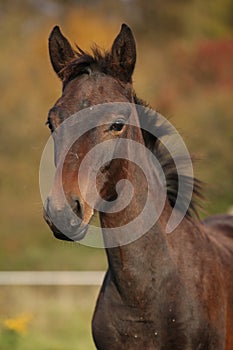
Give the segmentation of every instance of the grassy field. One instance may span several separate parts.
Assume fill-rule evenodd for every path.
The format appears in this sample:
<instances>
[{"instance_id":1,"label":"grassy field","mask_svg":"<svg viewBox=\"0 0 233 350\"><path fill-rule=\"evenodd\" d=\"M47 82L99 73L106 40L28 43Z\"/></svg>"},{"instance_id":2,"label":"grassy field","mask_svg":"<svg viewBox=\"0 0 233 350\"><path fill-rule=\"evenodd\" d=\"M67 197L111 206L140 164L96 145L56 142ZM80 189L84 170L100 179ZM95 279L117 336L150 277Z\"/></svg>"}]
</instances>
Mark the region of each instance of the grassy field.
<instances>
[{"instance_id":1,"label":"grassy field","mask_svg":"<svg viewBox=\"0 0 233 350\"><path fill-rule=\"evenodd\" d=\"M0 307L1 311L0 320L0 349L5 350L71 350L75 349L80 350L88 350L95 349L91 335L91 320L98 290L98 287L27 287L0 287Z\"/></svg>"},{"instance_id":2,"label":"grassy field","mask_svg":"<svg viewBox=\"0 0 233 350\"><path fill-rule=\"evenodd\" d=\"M0 73L1 102L0 117L1 122L0 135L0 189L1 199L0 222L1 245L0 250L0 266L2 270L41 269L104 269L106 265L104 252L100 249L87 248L77 244L72 245L56 241L42 219L42 203L39 190L39 167L41 154L49 136L49 130L44 126L48 111L60 94L61 85L51 68L48 56L47 39L50 31L55 24L60 24L64 33L69 37L71 42L79 44L83 49L88 49L95 41L105 47L109 47L119 30L121 22L127 19L121 14L119 18L106 16L103 11L97 14L95 10L79 6L64 6L58 15L55 10L49 15L36 9L24 2L22 6L17 3L13 7L0 2L2 9L0 40L1 40ZM147 101L176 126L183 136L189 150L201 159L195 168L196 175L207 184L206 189L207 201L205 207L208 214L227 211L233 204L233 186L232 177L233 169L231 152L233 132L232 115L232 101L233 79L232 65L233 55L231 36L219 37L213 40L194 36L189 40L178 38L165 43L152 41L151 37L143 36L137 28L135 35L137 39L138 57L134 80L134 85L138 95Z\"/></svg>"}]
</instances>

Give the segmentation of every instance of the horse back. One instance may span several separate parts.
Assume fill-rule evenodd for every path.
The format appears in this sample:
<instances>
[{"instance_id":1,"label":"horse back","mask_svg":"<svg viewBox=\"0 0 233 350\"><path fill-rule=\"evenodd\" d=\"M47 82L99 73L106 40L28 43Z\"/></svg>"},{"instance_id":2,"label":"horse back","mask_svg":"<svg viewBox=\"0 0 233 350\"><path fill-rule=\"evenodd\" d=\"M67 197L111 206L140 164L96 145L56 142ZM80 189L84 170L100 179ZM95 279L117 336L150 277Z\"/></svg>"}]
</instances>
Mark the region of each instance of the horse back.
<instances>
[{"instance_id":1,"label":"horse back","mask_svg":"<svg viewBox=\"0 0 233 350\"><path fill-rule=\"evenodd\" d=\"M202 221L202 223L206 226L211 228L217 231L220 231L226 236L233 239L233 215L221 214L220 215L216 215L209 217Z\"/></svg>"},{"instance_id":2,"label":"horse back","mask_svg":"<svg viewBox=\"0 0 233 350\"><path fill-rule=\"evenodd\" d=\"M213 242L215 246L221 261L222 279L222 286L218 286L225 289L226 302L226 308L227 312L226 319L227 317L226 328L226 339L225 350L233 350L233 328L232 324L233 314L233 253L233 215L216 215L206 219L202 222L207 229L209 237Z\"/></svg>"},{"instance_id":3,"label":"horse back","mask_svg":"<svg viewBox=\"0 0 233 350\"><path fill-rule=\"evenodd\" d=\"M215 247L217 252L221 259L223 266L229 269L233 273L233 215L227 215L221 214L223 215L217 215L207 218L202 221L206 229L207 234ZM233 280L231 277L232 284L233 286Z\"/></svg>"}]
</instances>

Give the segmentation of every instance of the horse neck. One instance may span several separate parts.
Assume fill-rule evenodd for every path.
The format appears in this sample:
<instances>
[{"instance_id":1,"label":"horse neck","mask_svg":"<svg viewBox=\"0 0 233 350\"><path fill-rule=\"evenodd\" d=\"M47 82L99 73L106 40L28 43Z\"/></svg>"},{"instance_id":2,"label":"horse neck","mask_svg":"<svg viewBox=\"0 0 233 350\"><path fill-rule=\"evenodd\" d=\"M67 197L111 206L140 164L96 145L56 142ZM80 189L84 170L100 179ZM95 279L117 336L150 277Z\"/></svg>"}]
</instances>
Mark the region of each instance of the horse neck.
<instances>
[{"instance_id":1,"label":"horse neck","mask_svg":"<svg viewBox=\"0 0 233 350\"><path fill-rule=\"evenodd\" d=\"M110 275L121 295L125 295L126 298L129 298L128 291L130 286L131 291L133 290L136 297L142 295L143 291L147 287L150 280L156 278L156 284L161 284L164 276L172 269L164 227L171 208L166 200L165 208L159 218L146 233L140 232L144 224L143 219L136 228L139 238L127 244L122 245L119 240L119 245L112 248L106 248L108 262ZM147 194L147 186L144 178L141 172L134 168L131 169L133 176L129 179L135 190L133 198L129 206L122 211L114 214L100 213L100 218L102 229L110 228L115 226L120 227L133 219L141 213ZM157 210L158 204L161 199L160 197L161 189L156 175L152 171L151 175L155 186L151 189L154 200L151 204L151 210ZM105 243L108 245L107 232L104 236Z\"/></svg>"}]
</instances>

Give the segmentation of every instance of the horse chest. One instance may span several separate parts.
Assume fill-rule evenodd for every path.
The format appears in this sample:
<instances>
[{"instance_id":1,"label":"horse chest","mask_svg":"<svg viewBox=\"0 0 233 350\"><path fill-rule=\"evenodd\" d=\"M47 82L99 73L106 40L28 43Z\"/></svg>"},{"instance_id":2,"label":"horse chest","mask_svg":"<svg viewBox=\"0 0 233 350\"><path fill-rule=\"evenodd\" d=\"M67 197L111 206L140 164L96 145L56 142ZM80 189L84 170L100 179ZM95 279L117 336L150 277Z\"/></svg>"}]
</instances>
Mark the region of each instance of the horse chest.
<instances>
[{"instance_id":1,"label":"horse chest","mask_svg":"<svg viewBox=\"0 0 233 350\"><path fill-rule=\"evenodd\" d=\"M155 350L160 349L159 332L153 322L148 322L142 319L135 320L123 311L119 307L119 311L111 309L107 313L98 311L95 315L93 321L93 334L96 346L98 350L124 350L151 349Z\"/></svg>"},{"instance_id":2,"label":"horse chest","mask_svg":"<svg viewBox=\"0 0 233 350\"><path fill-rule=\"evenodd\" d=\"M96 347L99 350L185 350L223 350L223 343L219 338L217 334L209 331L208 327L203 324L203 329L195 326L195 322L183 325L179 323L179 320L174 318L169 321L164 323L163 319L155 321L141 318L137 319L134 319L129 316L129 313L123 312L120 306L118 310L114 308L110 308L104 312L97 312L93 320L93 335Z\"/></svg>"},{"instance_id":3,"label":"horse chest","mask_svg":"<svg viewBox=\"0 0 233 350\"><path fill-rule=\"evenodd\" d=\"M126 304L128 303L122 301L116 288L110 285L101 290L93 319L93 335L96 346L98 350L178 350L215 350L223 348L219 341L219 337L216 331L210 329L210 326L199 316L198 312L194 314L187 307L187 301L179 299L177 303L172 305L169 303L161 305L160 303L152 299L151 303L147 309L142 308L138 305L134 307ZM183 309L187 310L184 313Z\"/></svg>"},{"instance_id":4,"label":"horse chest","mask_svg":"<svg viewBox=\"0 0 233 350\"><path fill-rule=\"evenodd\" d=\"M169 319L164 320L159 310L159 306L151 305L149 312L147 310L136 307L129 306L124 303L122 303L116 291L111 289L108 291L106 287L103 294L101 291L97 305L93 320L93 336L98 350L117 350L121 349L134 350L153 350L171 350L171 346L165 347L164 339L167 338L167 343L170 344L170 340L168 340L167 334L175 334L177 345L173 344L172 349L175 350L184 350L184 341L180 339L183 335L179 328L179 323L174 314L170 311Z\"/></svg>"},{"instance_id":5,"label":"horse chest","mask_svg":"<svg viewBox=\"0 0 233 350\"><path fill-rule=\"evenodd\" d=\"M179 324L175 318L171 318L170 322L164 326L164 321L159 319L154 320L147 318L144 316L135 317L135 313L124 307L118 305L117 308L113 306L98 311L93 320L93 334L95 341L98 350L127 350L173 350L177 350L192 349L184 347L187 342L183 330L179 330Z\"/></svg>"}]
</instances>

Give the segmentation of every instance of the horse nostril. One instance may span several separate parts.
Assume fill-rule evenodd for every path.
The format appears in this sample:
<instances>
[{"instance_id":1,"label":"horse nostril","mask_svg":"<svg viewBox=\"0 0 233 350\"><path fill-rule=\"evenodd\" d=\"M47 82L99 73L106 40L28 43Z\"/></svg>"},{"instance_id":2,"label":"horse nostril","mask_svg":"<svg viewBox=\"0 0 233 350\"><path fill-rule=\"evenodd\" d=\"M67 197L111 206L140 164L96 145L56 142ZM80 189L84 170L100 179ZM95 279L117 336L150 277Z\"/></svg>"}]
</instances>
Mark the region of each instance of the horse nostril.
<instances>
[{"instance_id":1,"label":"horse nostril","mask_svg":"<svg viewBox=\"0 0 233 350\"><path fill-rule=\"evenodd\" d=\"M79 197L75 195L71 195L72 205L72 209L77 216L82 220L83 218L83 208Z\"/></svg>"},{"instance_id":2,"label":"horse nostril","mask_svg":"<svg viewBox=\"0 0 233 350\"><path fill-rule=\"evenodd\" d=\"M81 211L81 205L79 200L77 200L75 201L76 205L76 210L79 214Z\"/></svg>"}]
</instances>

